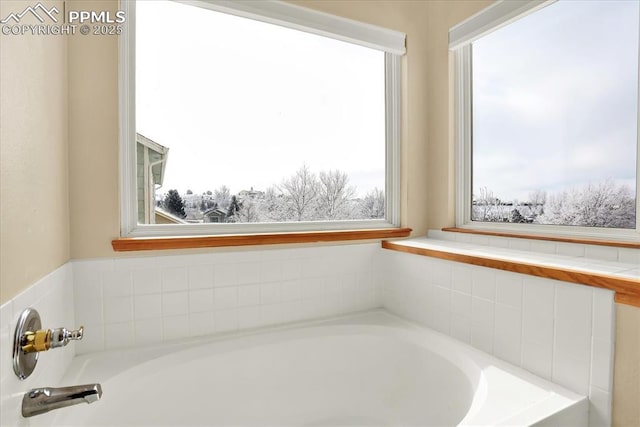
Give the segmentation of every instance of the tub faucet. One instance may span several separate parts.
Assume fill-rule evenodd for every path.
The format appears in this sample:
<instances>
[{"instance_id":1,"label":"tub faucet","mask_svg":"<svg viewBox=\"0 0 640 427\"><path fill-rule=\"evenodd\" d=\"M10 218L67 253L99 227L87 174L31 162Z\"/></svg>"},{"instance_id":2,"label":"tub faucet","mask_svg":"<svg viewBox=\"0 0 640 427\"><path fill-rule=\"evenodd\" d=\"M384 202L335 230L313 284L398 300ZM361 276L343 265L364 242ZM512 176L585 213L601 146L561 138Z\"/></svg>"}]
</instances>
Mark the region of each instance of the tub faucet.
<instances>
[{"instance_id":1,"label":"tub faucet","mask_svg":"<svg viewBox=\"0 0 640 427\"><path fill-rule=\"evenodd\" d=\"M70 406L82 403L92 403L100 399L102 395L102 389L100 384L88 384L84 385L56 388L48 387L32 389L23 395L22 406L22 413L23 417L29 417L42 414L52 410Z\"/></svg>"}]
</instances>

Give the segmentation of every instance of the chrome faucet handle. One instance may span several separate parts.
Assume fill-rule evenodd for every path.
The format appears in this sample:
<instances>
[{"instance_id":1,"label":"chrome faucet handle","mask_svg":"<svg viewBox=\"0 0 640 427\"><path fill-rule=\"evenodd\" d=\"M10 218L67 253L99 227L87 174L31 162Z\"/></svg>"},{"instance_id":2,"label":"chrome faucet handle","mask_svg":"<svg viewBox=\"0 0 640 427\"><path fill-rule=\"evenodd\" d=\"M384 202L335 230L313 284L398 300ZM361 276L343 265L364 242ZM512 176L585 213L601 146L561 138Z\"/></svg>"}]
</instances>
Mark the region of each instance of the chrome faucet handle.
<instances>
[{"instance_id":1,"label":"chrome faucet handle","mask_svg":"<svg viewBox=\"0 0 640 427\"><path fill-rule=\"evenodd\" d=\"M69 341L74 340L81 340L83 337L83 325L77 330L69 330L65 328L59 328L51 330L51 340L50 347L53 348L61 347L67 345Z\"/></svg>"},{"instance_id":2,"label":"chrome faucet handle","mask_svg":"<svg viewBox=\"0 0 640 427\"><path fill-rule=\"evenodd\" d=\"M25 379L31 374L35 367L37 362L39 352L43 352L53 348L59 348L65 346L72 340L82 340L84 329L82 325L78 330L69 330L65 328L47 329L41 329L41 323L39 314L35 309L27 308L21 314L16 325L14 336L13 357L14 372L21 379Z\"/></svg>"}]
</instances>

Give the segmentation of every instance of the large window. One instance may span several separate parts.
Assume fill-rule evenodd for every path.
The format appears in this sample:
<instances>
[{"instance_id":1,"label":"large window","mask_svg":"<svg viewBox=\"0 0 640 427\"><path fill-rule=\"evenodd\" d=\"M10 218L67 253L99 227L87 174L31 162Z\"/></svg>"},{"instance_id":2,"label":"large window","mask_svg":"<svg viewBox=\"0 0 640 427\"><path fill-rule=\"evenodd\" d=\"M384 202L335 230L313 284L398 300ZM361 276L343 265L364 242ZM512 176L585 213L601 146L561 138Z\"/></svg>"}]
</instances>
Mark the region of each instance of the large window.
<instances>
[{"instance_id":1,"label":"large window","mask_svg":"<svg viewBox=\"0 0 640 427\"><path fill-rule=\"evenodd\" d=\"M123 235L216 234L271 231L372 228L398 226L399 59L404 51L404 34L278 2L156 1L128 2L129 25L121 46L123 106L122 160L125 177L123 181Z\"/></svg>"},{"instance_id":2,"label":"large window","mask_svg":"<svg viewBox=\"0 0 640 427\"><path fill-rule=\"evenodd\" d=\"M605 234L638 238L638 66L640 3L636 1L584 1L561 0L554 2L500 2L451 30L450 43L456 54L458 160L459 175L458 223L463 226L551 232Z\"/></svg>"}]
</instances>

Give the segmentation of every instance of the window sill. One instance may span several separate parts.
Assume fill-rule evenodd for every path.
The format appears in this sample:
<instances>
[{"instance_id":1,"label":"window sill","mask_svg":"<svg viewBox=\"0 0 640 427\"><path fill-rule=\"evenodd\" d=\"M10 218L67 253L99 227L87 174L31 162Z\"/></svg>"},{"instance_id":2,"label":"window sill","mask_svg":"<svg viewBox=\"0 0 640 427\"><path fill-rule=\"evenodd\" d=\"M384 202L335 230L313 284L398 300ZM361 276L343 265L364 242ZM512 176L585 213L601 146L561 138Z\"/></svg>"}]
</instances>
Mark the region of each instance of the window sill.
<instances>
[{"instance_id":1,"label":"window sill","mask_svg":"<svg viewBox=\"0 0 640 427\"><path fill-rule=\"evenodd\" d=\"M583 285L607 289L615 291L615 302L640 307L640 273L636 266L622 263L592 260L579 257L560 256L556 254L545 254L447 241L430 238L416 238L398 242L382 241L382 248L403 252L502 270Z\"/></svg>"},{"instance_id":2,"label":"window sill","mask_svg":"<svg viewBox=\"0 0 640 427\"><path fill-rule=\"evenodd\" d=\"M566 237L531 234L525 234L506 232L502 232L482 230L464 228L452 227L441 228L443 232L451 232L500 237L519 238L524 239L548 241L570 243L605 246L636 249L640 249L640 242L625 241L592 239L576 237Z\"/></svg>"},{"instance_id":3,"label":"window sill","mask_svg":"<svg viewBox=\"0 0 640 427\"><path fill-rule=\"evenodd\" d=\"M283 233L201 236L144 237L120 238L112 240L112 247L116 252L129 251L184 249L241 246L271 245L280 244L295 244L325 242L332 242L375 239L383 239L407 237L411 234L411 228L390 228L386 229L345 230L337 231L297 232Z\"/></svg>"}]
</instances>

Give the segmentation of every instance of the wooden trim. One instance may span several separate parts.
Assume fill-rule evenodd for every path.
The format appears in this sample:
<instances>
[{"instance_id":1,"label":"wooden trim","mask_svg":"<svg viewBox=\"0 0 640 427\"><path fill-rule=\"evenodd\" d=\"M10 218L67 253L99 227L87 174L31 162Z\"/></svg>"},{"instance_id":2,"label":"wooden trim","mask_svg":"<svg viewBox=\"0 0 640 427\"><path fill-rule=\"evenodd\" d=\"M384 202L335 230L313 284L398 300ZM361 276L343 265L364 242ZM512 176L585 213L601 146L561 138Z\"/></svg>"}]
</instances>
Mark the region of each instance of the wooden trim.
<instances>
[{"instance_id":1,"label":"wooden trim","mask_svg":"<svg viewBox=\"0 0 640 427\"><path fill-rule=\"evenodd\" d=\"M257 234L227 235L152 237L117 238L112 241L113 251L136 251L220 247L283 244L293 244L323 242L332 242L356 240L396 238L407 237L411 234L411 228L386 228L384 229L349 230L332 231L300 232Z\"/></svg>"},{"instance_id":2,"label":"wooden trim","mask_svg":"<svg viewBox=\"0 0 640 427\"><path fill-rule=\"evenodd\" d=\"M530 263L511 261L481 256L459 254L454 252L414 247L387 241L382 241L382 248L409 253L480 266L540 277L612 290L616 292L615 298L616 302L640 307L640 282L634 279L618 277L606 274L587 272L566 268L551 267Z\"/></svg>"},{"instance_id":3,"label":"wooden trim","mask_svg":"<svg viewBox=\"0 0 640 427\"><path fill-rule=\"evenodd\" d=\"M630 306L640 307L640 295L633 295L616 292L615 297L615 302L619 304L632 305Z\"/></svg>"},{"instance_id":4,"label":"wooden trim","mask_svg":"<svg viewBox=\"0 0 640 427\"><path fill-rule=\"evenodd\" d=\"M559 242L582 244L606 246L637 249L640 249L640 242L603 240L572 237L563 237L532 234L526 234L506 232L501 232L452 227L446 227L441 230L447 232L452 232L501 237L518 238Z\"/></svg>"}]
</instances>

